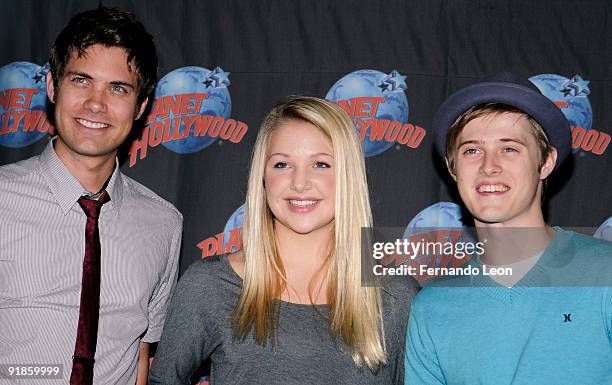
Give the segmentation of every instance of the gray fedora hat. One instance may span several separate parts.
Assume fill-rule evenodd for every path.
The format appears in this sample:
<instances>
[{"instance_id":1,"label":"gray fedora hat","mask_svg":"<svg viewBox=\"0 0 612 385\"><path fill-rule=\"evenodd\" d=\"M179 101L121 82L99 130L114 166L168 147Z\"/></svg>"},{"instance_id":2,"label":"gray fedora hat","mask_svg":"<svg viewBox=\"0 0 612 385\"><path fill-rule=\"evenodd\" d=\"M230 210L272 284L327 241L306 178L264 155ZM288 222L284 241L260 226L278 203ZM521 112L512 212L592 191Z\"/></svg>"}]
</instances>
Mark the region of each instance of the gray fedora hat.
<instances>
[{"instance_id":1,"label":"gray fedora hat","mask_svg":"<svg viewBox=\"0 0 612 385\"><path fill-rule=\"evenodd\" d=\"M487 103L499 103L516 107L532 117L542 126L550 142L557 150L557 158L555 170L569 154L571 149L571 131L569 123L561 111L553 102L543 95L533 83L512 73L502 72L483 79L452 94L439 108L434 116L433 129L435 147L442 157L446 158L446 147L448 134L452 125L461 114L475 105Z\"/></svg>"}]
</instances>

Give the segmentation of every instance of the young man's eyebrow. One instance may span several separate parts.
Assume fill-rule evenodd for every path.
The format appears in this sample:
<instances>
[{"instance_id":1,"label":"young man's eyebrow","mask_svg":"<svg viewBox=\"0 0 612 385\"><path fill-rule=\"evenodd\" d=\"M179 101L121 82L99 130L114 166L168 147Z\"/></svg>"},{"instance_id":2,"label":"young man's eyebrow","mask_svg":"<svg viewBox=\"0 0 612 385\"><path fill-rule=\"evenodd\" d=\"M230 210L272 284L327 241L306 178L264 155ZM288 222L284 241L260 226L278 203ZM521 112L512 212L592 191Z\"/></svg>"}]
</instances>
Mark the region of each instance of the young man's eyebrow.
<instances>
[{"instance_id":1,"label":"young man's eyebrow","mask_svg":"<svg viewBox=\"0 0 612 385\"><path fill-rule=\"evenodd\" d=\"M482 141L474 139L470 139L472 140L466 140L458 144L457 148L464 146L462 145L471 144L481 144L482 142Z\"/></svg>"},{"instance_id":2,"label":"young man's eyebrow","mask_svg":"<svg viewBox=\"0 0 612 385\"><path fill-rule=\"evenodd\" d=\"M93 79L93 77L87 73L86 72L74 71L68 71L64 74L67 76L77 76L82 77L88 79ZM117 85L132 88L130 89L135 89L136 87L132 84L128 82L118 80L116 81L111 81L110 84L115 85Z\"/></svg>"},{"instance_id":3,"label":"young man's eyebrow","mask_svg":"<svg viewBox=\"0 0 612 385\"><path fill-rule=\"evenodd\" d=\"M524 146L526 146L525 142L519 139L515 138L503 138L499 139L500 142L509 143L507 142L512 142L520 144Z\"/></svg>"},{"instance_id":4,"label":"young man's eyebrow","mask_svg":"<svg viewBox=\"0 0 612 385\"><path fill-rule=\"evenodd\" d=\"M84 72L76 71L67 71L65 74L66 76L70 75L77 76L89 79L93 79L92 76Z\"/></svg>"},{"instance_id":5,"label":"young man's eyebrow","mask_svg":"<svg viewBox=\"0 0 612 385\"><path fill-rule=\"evenodd\" d=\"M128 87L132 89L135 89L135 86L130 83L119 81L111 81L110 84L114 85L118 85Z\"/></svg>"},{"instance_id":6,"label":"young man's eyebrow","mask_svg":"<svg viewBox=\"0 0 612 385\"><path fill-rule=\"evenodd\" d=\"M507 143L511 142L521 144L521 145L526 146L525 142L519 139L515 138L499 138L501 139L497 139L497 141L505 143ZM470 139L471 140L466 140L458 144L457 148L464 146L462 145L471 144L482 144L483 142L482 140Z\"/></svg>"}]
</instances>

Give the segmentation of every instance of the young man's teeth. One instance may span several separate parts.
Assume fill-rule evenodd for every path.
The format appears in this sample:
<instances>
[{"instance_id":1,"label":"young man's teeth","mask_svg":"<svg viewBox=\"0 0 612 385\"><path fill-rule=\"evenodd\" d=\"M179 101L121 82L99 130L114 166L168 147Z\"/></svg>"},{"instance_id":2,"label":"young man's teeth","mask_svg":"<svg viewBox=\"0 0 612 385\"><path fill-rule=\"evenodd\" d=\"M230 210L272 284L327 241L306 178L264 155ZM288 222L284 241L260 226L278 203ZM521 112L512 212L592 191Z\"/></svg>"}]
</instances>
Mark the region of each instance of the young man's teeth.
<instances>
[{"instance_id":1,"label":"young man's teeth","mask_svg":"<svg viewBox=\"0 0 612 385\"><path fill-rule=\"evenodd\" d=\"M103 123L93 122L87 120L81 119L77 119L78 122L83 125L89 128L104 128L108 126L108 125Z\"/></svg>"},{"instance_id":2,"label":"young man's teeth","mask_svg":"<svg viewBox=\"0 0 612 385\"><path fill-rule=\"evenodd\" d=\"M479 191L482 192L504 192L508 190L509 188L505 186L501 185L483 185L479 187Z\"/></svg>"},{"instance_id":3,"label":"young man's teeth","mask_svg":"<svg viewBox=\"0 0 612 385\"><path fill-rule=\"evenodd\" d=\"M317 203L317 201L309 200L291 200L289 201L291 205L300 206L306 206L313 205Z\"/></svg>"}]
</instances>

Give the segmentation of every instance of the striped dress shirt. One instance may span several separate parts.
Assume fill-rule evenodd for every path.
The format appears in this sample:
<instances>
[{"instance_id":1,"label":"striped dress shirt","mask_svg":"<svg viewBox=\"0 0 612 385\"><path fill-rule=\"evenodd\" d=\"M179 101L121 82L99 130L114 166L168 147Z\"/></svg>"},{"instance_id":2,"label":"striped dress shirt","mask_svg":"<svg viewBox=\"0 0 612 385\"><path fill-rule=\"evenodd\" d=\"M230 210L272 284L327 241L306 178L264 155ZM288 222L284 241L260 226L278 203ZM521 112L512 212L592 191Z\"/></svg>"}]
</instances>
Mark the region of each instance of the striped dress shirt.
<instances>
[{"instance_id":1,"label":"striped dress shirt","mask_svg":"<svg viewBox=\"0 0 612 385\"><path fill-rule=\"evenodd\" d=\"M10 383L29 384L69 384L79 313L86 216L77 201L86 191L58 158L51 141L41 155L16 163L0 167L0 364L34 365L39 364L63 364L63 377L62 381L34 379L15 381L0 378L0 384ZM111 201L102 207L99 222L101 246L101 285L98 339L95 359L94 384L135 384L139 342L157 342L161 334L167 307L176 281L182 229L182 216L175 208L148 189L120 172L117 165L107 186Z\"/></svg>"}]
</instances>

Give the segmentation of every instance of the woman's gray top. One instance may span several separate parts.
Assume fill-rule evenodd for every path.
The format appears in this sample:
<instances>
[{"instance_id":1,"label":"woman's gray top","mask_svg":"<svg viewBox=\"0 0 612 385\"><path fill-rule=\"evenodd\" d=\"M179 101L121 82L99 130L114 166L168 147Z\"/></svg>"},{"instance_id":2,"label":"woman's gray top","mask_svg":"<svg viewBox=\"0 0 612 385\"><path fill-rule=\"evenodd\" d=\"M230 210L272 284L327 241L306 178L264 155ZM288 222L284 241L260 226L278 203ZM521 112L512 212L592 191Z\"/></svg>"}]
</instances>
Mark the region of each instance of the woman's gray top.
<instances>
[{"instance_id":1,"label":"woman's gray top","mask_svg":"<svg viewBox=\"0 0 612 385\"><path fill-rule=\"evenodd\" d=\"M329 312L327 305L307 305L280 301L275 346L269 343L264 346L257 344L251 335L241 342L234 340L230 315L238 301L243 281L231 267L226 256L213 256L193 263L178 283L166 321L149 380L149 384L189 384L190 378L204 360L211 358L211 385L263 384L267 385L344 384L356 385L365 384L403 384L403 357L406 327L410 303L417 290L416 282L410 278L388 281L383 288L384 327L388 361L375 375L364 365L358 369L341 337L331 338L327 319Z\"/></svg>"}]
</instances>

